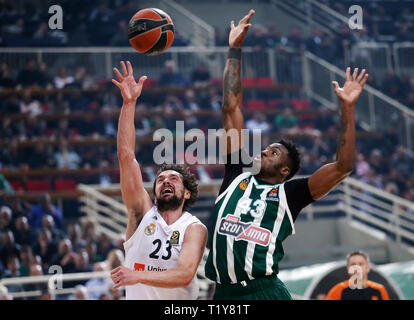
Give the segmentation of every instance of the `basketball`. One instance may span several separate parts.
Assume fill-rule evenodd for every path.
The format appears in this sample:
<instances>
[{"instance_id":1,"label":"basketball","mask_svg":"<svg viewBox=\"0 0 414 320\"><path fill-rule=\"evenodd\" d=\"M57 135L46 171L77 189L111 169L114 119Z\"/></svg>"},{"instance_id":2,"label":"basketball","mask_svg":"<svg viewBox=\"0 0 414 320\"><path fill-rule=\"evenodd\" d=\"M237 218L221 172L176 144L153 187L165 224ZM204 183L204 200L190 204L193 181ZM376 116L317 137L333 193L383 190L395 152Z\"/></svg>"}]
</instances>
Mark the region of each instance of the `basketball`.
<instances>
[{"instance_id":1,"label":"basketball","mask_svg":"<svg viewBox=\"0 0 414 320\"><path fill-rule=\"evenodd\" d=\"M160 9L152 8L146 8L148 9L143 9L134 14L128 25L128 36L131 46L137 51L146 55L157 55L162 53L170 47L174 40L174 26L172 20L169 15Z\"/></svg>"}]
</instances>

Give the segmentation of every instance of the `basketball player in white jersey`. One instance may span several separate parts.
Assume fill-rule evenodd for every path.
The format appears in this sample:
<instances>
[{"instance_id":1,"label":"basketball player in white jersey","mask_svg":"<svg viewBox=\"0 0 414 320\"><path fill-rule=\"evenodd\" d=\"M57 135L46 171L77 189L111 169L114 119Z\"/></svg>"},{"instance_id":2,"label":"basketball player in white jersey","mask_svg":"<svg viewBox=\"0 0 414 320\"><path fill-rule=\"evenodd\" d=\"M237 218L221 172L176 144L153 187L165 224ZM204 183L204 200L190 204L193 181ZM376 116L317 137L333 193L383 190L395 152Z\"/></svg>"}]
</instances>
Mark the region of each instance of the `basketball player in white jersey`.
<instances>
[{"instance_id":1,"label":"basketball player in white jersey","mask_svg":"<svg viewBox=\"0 0 414 320\"><path fill-rule=\"evenodd\" d=\"M127 65L121 60L122 74L114 67L114 71L120 81L111 80L121 91L123 102L118 125L117 148L120 170L120 180L123 200L128 210L128 221L124 246L126 255L125 264L111 271L111 277L115 284L114 289L126 285L126 299L132 300L139 299L161 299L165 300L196 299L198 295L198 287L196 273L205 248L207 237L207 228L197 219L185 210L196 201L198 193L196 179L185 166L177 165L165 165L160 169L154 182L155 206L144 188L139 164L135 158L135 133L134 118L136 102L141 93L146 76L142 76L137 83L134 78L131 63L127 60Z\"/></svg>"}]
</instances>

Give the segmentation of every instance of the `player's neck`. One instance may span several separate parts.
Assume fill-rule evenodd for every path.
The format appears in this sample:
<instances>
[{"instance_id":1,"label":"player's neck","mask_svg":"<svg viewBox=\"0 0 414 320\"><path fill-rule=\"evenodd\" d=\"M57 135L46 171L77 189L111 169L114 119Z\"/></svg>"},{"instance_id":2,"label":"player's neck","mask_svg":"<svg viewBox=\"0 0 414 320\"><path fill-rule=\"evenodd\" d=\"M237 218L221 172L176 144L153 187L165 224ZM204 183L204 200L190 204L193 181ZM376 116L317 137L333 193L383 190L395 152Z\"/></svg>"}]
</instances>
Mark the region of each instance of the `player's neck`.
<instances>
[{"instance_id":1,"label":"player's neck","mask_svg":"<svg viewBox=\"0 0 414 320\"><path fill-rule=\"evenodd\" d=\"M279 184L283 182L283 177L277 176L267 176L260 173L255 176L257 180L261 180L259 181L265 184L273 184L271 185Z\"/></svg>"},{"instance_id":2,"label":"player's neck","mask_svg":"<svg viewBox=\"0 0 414 320\"><path fill-rule=\"evenodd\" d=\"M170 210L164 211L163 212L159 211L160 214L162 218L163 218L167 225L170 225L177 221L182 215L183 213L182 207L179 208L174 210Z\"/></svg>"}]
</instances>

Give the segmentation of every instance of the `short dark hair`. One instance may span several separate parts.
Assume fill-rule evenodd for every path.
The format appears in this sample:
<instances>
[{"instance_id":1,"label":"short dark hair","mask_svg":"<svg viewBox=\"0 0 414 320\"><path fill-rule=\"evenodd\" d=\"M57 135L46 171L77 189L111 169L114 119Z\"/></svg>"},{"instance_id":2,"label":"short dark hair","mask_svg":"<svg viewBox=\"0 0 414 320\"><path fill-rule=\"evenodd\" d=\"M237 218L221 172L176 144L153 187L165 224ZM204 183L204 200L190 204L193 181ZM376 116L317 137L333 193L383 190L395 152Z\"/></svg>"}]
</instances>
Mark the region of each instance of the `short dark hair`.
<instances>
[{"instance_id":1,"label":"short dark hair","mask_svg":"<svg viewBox=\"0 0 414 320\"><path fill-rule=\"evenodd\" d=\"M191 195L189 199L185 200L183 208L183 211L185 211L195 203L198 197L198 184L195 176L186 165L174 164L165 164L160 167L157 173L153 185L153 192L155 196L155 190L156 180L161 173L168 170L172 170L176 171L182 175L183 179L183 183L185 188L190 191Z\"/></svg>"},{"instance_id":2,"label":"short dark hair","mask_svg":"<svg viewBox=\"0 0 414 320\"><path fill-rule=\"evenodd\" d=\"M300 155L299 151L297 147L292 141L286 139L282 139L277 142L279 143L286 147L288 151L288 156L290 163L290 172L288 176L286 176L286 180L290 179L299 171L300 167Z\"/></svg>"},{"instance_id":3,"label":"short dark hair","mask_svg":"<svg viewBox=\"0 0 414 320\"><path fill-rule=\"evenodd\" d=\"M368 263L370 262L369 255L364 252L359 250L351 252L347 256L347 265L349 264L349 260L352 256L359 255L364 257Z\"/></svg>"}]
</instances>

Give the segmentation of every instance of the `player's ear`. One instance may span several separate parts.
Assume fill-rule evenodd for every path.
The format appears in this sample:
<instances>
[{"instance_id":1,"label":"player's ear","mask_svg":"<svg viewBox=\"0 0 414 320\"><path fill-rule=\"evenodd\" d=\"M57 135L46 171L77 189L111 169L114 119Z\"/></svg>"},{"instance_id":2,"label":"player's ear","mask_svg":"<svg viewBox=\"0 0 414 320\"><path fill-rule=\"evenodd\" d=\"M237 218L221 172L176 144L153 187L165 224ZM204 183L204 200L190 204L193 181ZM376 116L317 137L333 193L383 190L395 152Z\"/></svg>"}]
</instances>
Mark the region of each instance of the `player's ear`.
<instances>
[{"instance_id":1,"label":"player's ear","mask_svg":"<svg viewBox=\"0 0 414 320\"><path fill-rule=\"evenodd\" d=\"M290 168L287 166L283 166L281 169L281 174L286 178L290 173Z\"/></svg>"},{"instance_id":2,"label":"player's ear","mask_svg":"<svg viewBox=\"0 0 414 320\"><path fill-rule=\"evenodd\" d=\"M190 199L191 195L191 192L187 189L185 189L184 194L184 199Z\"/></svg>"}]
</instances>

